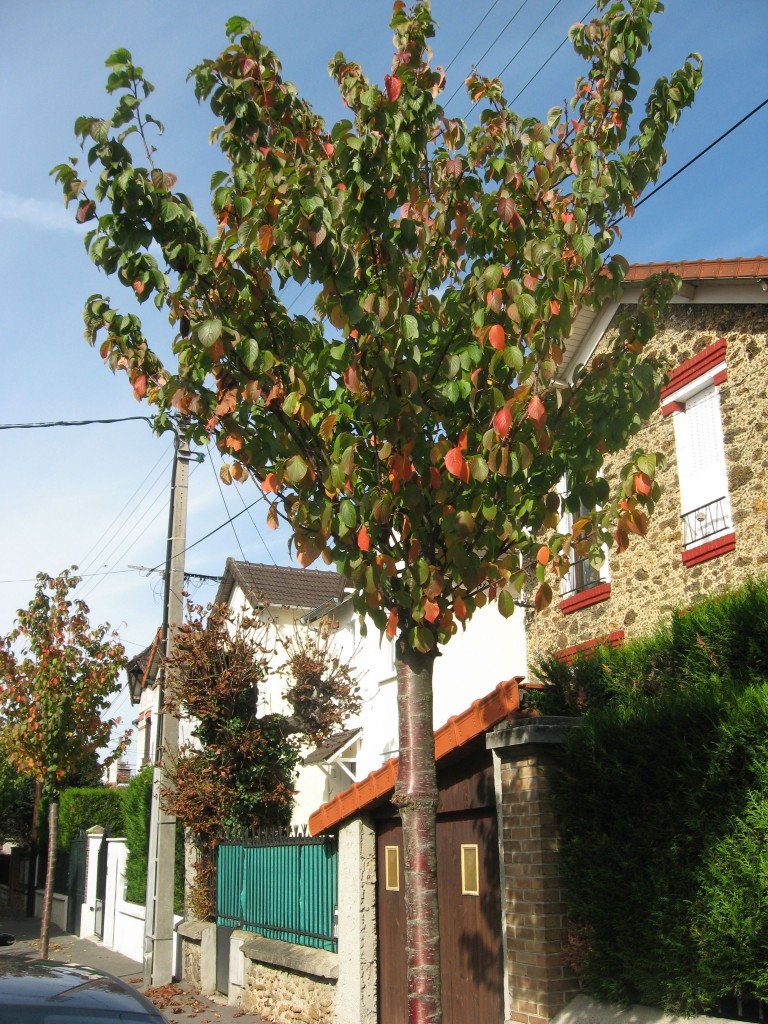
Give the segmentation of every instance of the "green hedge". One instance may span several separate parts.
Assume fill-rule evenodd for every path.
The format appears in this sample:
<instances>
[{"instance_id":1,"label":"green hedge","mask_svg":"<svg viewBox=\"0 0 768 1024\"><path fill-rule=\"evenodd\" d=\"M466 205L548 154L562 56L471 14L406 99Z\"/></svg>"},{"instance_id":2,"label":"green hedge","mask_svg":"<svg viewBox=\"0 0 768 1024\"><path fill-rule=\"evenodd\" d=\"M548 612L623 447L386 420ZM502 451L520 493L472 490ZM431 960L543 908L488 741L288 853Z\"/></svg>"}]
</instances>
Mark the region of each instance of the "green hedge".
<instances>
[{"instance_id":1,"label":"green hedge","mask_svg":"<svg viewBox=\"0 0 768 1024\"><path fill-rule=\"evenodd\" d=\"M127 901L145 905L148 867L148 856L153 770L148 765L138 773L123 791L124 814L127 855L125 872ZM174 890L174 909L176 913L183 913L184 903L184 833L181 825L177 825L176 835Z\"/></svg>"},{"instance_id":2,"label":"green hedge","mask_svg":"<svg viewBox=\"0 0 768 1024\"><path fill-rule=\"evenodd\" d=\"M71 842L77 833L97 825L104 827L113 836L123 836L124 826L122 794L119 789L104 787L88 788L70 788L63 791L59 799L59 815L58 844L60 849L68 850Z\"/></svg>"},{"instance_id":3,"label":"green hedge","mask_svg":"<svg viewBox=\"0 0 768 1024\"><path fill-rule=\"evenodd\" d=\"M130 902L144 905L146 896L149 832L152 786L152 767L145 767L135 776L123 791L123 799L127 855L125 871L126 887L126 899Z\"/></svg>"},{"instance_id":4,"label":"green hedge","mask_svg":"<svg viewBox=\"0 0 768 1024\"><path fill-rule=\"evenodd\" d=\"M550 663L542 667L542 676L554 683L541 700L542 710L582 714L582 726L568 739L551 780L564 840L562 866L574 928L572 949L588 992L608 1002L635 1002L684 1013L716 1009L718 1001L733 994L768 999L768 585L750 580L738 592L702 603L647 637L568 668Z\"/></svg>"}]
</instances>

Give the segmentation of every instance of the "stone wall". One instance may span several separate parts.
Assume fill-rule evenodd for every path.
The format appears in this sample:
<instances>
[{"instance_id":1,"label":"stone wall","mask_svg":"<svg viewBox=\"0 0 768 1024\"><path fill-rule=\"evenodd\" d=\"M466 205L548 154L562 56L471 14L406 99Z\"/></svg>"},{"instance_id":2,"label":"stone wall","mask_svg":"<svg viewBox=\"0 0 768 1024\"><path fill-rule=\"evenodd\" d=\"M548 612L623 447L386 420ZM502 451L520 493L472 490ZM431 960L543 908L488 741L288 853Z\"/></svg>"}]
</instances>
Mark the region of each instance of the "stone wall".
<instances>
[{"instance_id":1,"label":"stone wall","mask_svg":"<svg viewBox=\"0 0 768 1024\"><path fill-rule=\"evenodd\" d=\"M700 596L737 585L748 574L768 570L768 354L768 305L694 304L679 303L670 307L648 351L666 354L672 369L721 338L726 338L727 381L720 387L721 414L736 542L736 550L688 568L682 564L679 490L676 461L673 416L663 417L659 411L631 442L632 447L661 452L667 461L657 477L663 490L645 538L631 537L629 549L619 555L614 549L609 552L610 597L604 601L564 615L559 609L557 598L548 611L529 616L527 623L528 664L533 667L542 657L591 640L622 632L626 639L649 632L661 616L679 606L689 605ZM622 455L607 458L604 475L611 481L627 459Z\"/></svg>"},{"instance_id":2,"label":"stone wall","mask_svg":"<svg viewBox=\"0 0 768 1024\"><path fill-rule=\"evenodd\" d=\"M245 985L240 1006L247 1012L258 1014L274 1024L332 1024L334 1013L335 982L251 960L246 960Z\"/></svg>"}]
</instances>

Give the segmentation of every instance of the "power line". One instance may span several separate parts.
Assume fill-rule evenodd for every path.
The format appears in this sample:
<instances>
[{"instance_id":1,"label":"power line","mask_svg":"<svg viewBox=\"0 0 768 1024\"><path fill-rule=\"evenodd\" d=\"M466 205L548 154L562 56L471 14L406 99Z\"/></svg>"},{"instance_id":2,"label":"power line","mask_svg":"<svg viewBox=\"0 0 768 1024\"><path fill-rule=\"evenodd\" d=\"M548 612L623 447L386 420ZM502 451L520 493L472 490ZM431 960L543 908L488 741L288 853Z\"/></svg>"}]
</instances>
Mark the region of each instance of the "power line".
<instances>
[{"instance_id":1,"label":"power line","mask_svg":"<svg viewBox=\"0 0 768 1024\"><path fill-rule=\"evenodd\" d=\"M229 516L230 512L224 495L220 477L213 465L213 460L210 458L209 463L211 466L214 477L216 481L217 487L225 509L226 514ZM230 518L230 523L236 542L241 554L243 561L247 561L246 557L241 544L233 521Z\"/></svg>"},{"instance_id":2,"label":"power line","mask_svg":"<svg viewBox=\"0 0 768 1024\"><path fill-rule=\"evenodd\" d=\"M452 66L493 10L499 2L499 0L493 0L491 5L472 31L456 52L451 60L445 69L446 74Z\"/></svg>"},{"instance_id":3,"label":"power line","mask_svg":"<svg viewBox=\"0 0 768 1024\"><path fill-rule=\"evenodd\" d=\"M569 37L566 35L543 63L539 67L509 102L510 106L515 103L526 90L568 41ZM593 4L585 13L579 21L584 22L595 8L595 4Z\"/></svg>"},{"instance_id":4,"label":"power line","mask_svg":"<svg viewBox=\"0 0 768 1024\"><path fill-rule=\"evenodd\" d=\"M513 55L507 63L495 77L499 77L506 71L534 37L549 18L564 0L557 0ZM481 100L477 99L472 105L464 116L464 120L466 120Z\"/></svg>"},{"instance_id":5,"label":"power line","mask_svg":"<svg viewBox=\"0 0 768 1024\"><path fill-rule=\"evenodd\" d=\"M266 552L273 564L277 567L277 562L273 555L253 517L249 511L248 516L254 529ZM237 488L236 492L243 506L243 510L247 511L245 500L239 488ZM221 461L223 465L223 459L219 453Z\"/></svg>"},{"instance_id":6,"label":"power line","mask_svg":"<svg viewBox=\"0 0 768 1024\"><path fill-rule=\"evenodd\" d=\"M634 209L636 209L671 182L743 124L768 104L768 97L733 125L670 176L649 192L634 205ZM617 223L625 217L622 216Z\"/></svg>"},{"instance_id":7,"label":"power line","mask_svg":"<svg viewBox=\"0 0 768 1024\"><path fill-rule=\"evenodd\" d=\"M528 0L524 0L511 17L496 36L489 46L484 52L479 59L474 62L474 66L478 67L500 39L501 37L511 25L527 4ZM463 88L464 83L462 82L445 102L445 107L453 101L453 100Z\"/></svg>"},{"instance_id":8,"label":"power line","mask_svg":"<svg viewBox=\"0 0 768 1024\"><path fill-rule=\"evenodd\" d=\"M188 552L230 524L234 520L238 518L252 508L263 498L259 497L253 502L218 526L213 529L194 542L188 545L184 549L184 553ZM153 570L163 567L162 566L166 563L160 562Z\"/></svg>"},{"instance_id":9,"label":"power line","mask_svg":"<svg viewBox=\"0 0 768 1024\"><path fill-rule=\"evenodd\" d=\"M111 424L135 421L147 422L151 427L155 422L151 417L139 416L78 420L65 420L55 421L0 424L0 430L19 429L38 429L62 427L84 426L98 424Z\"/></svg>"}]
</instances>

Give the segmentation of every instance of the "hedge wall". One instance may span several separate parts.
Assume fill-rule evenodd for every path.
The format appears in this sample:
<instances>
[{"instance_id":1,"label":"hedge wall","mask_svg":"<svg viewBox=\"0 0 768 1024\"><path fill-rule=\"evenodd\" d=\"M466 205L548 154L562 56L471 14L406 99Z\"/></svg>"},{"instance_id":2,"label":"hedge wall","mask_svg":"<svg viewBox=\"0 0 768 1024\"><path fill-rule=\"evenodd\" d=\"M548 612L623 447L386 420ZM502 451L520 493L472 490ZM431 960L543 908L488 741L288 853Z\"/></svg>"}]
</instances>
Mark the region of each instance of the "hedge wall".
<instances>
[{"instance_id":1,"label":"hedge wall","mask_svg":"<svg viewBox=\"0 0 768 1024\"><path fill-rule=\"evenodd\" d=\"M59 799L59 820L58 843L60 849L68 851L71 841L77 833L97 825L103 826L112 836L122 836L124 829L122 795L119 789L103 787L70 788L63 791Z\"/></svg>"},{"instance_id":2,"label":"hedge wall","mask_svg":"<svg viewBox=\"0 0 768 1024\"><path fill-rule=\"evenodd\" d=\"M563 869L573 924L572 957L582 972L585 990L605 1001L642 1003L675 1012L717 1011L719 1002L732 995L768 999L768 584L750 580L738 592L709 601L674 617L650 637L567 667L549 662L540 675L553 683L540 700L542 710L582 714L582 725L569 739L551 781L564 841Z\"/></svg>"}]
</instances>

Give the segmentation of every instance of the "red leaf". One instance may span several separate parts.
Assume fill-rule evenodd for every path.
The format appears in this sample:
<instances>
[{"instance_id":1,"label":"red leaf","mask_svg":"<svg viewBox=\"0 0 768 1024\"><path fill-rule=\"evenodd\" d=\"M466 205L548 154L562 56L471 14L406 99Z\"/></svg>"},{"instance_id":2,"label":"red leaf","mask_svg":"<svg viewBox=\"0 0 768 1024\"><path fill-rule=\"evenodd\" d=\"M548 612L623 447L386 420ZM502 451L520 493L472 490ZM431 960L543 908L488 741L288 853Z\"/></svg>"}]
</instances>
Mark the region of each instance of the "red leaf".
<instances>
[{"instance_id":1,"label":"red leaf","mask_svg":"<svg viewBox=\"0 0 768 1024\"><path fill-rule=\"evenodd\" d=\"M365 524L359 530L357 534L357 543L359 550L367 552L370 548L370 539Z\"/></svg>"},{"instance_id":2,"label":"red leaf","mask_svg":"<svg viewBox=\"0 0 768 1024\"><path fill-rule=\"evenodd\" d=\"M546 410L539 396L535 395L529 401L527 411L527 415L537 429L541 427L546 420Z\"/></svg>"},{"instance_id":3,"label":"red leaf","mask_svg":"<svg viewBox=\"0 0 768 1024\"><path fill-rule=\"evenodd\" d=\"M505 347L505 333L503 327L497 324L491 327L488 335L491 346L497 350L503 350Z\"/></svg>"},{"instance_id":4,"label":"red leaf","mask_svg":"<svg viewBox=\"0 0 768 1024\"><path fill-rule=\"evenodd\" d=\"M497 435L502 438L508 435L512 425L512 415L509 407L505 406L496 412L493 418L493 427Z\"/></svg>"},{"instance_id":5,"label":"red leaf","mask_svg":"<svg viewBox=\"0 0 768 1024\"><path fill-rule=\"evenodd\" d=\"M496 209L501 220L505 225L509 225L515 217L516 213L516 205L513 199L508 197L501 197L498 202Z\"/></svg>"},{"instance_id":6,"label":"red leaf","mask_svg":"<svg viewBox=\"0 0 768 1024\"><path fill-rule=\"evenodd\" d=\"M557 316L560 311L560 305L558 300L552 299L550 302L550 311L553 316Z\"/></svg>"},{"instance_id":7,"label":"red leaf","mask_svg":"<svg viewBox=\"0 0 768 1024\"><path fill-rule=\"evenodd\" d=\"M391 639L395 638L399 622L399 613L397 608L392 608L389 613L386 631L387 636Z\"/></svg>"},{"instance_id":8,"label":"red leaf","mask_svg":"<svg viewBox=\"0 0 768 1024\"><path fill-rule=\"evenodd\" d=\"M358 394L360 391L359 375L355 366L349 366L343 375L344 383L348 391L354 394Z\"/></svg>"},{"instance_id":9,"label":"red leaf","mask_svg":"<svg viewBox=\"0 0 768 1024\"><path fill-rule=\"evenodd\" d=\"M440 488L442 481L441 473L437 467L431 466L429 469L429 479L430 487L435 490Z\"/></svg>"},{"instance_id":10,"label":"red leaf","mask_svg":"<svg viewBox=\"0 0 768 1024\"><path fill-rule=\"evenodd\" d=\"M322 144L322 147L327 157L332 157L335 151L334 146L332 142L327 141Z\"/></svg>"},{"instance_id":11,"label":"red leaf","mask_svg":"<svg viewBox=\"0 0 768 1024\"><path fill-rule=\"evenodd\" d=\"M96 208L94 200L82 200L78 205L76 213L76 221L79 223L83 223L91 219L95 216L95 210Z\"/></svg>"},{"instance_id":12,"label":"red leaf","mask_svg":"<svg viewBox=\"0 0 768 1024\"><path fill-rule=\"evenodd\" d=\"M146 375L142 374L135 378L133 385L133 393L137 400L143 399L147 391L147 379Z\"/></svg>"},{"instance_id":13,"label":"red leaf","mask_svg":"<svg viewBox=\"0 0 768 1024\"><path fill-rule=\"evenodd\" d=\"M427 622L432 623L436 621L440 614L440 610L439 605L435 602L427 600L424 604L424 617Z\"/></svg>"},{"instance_id":14,"label":"red leaf","mask_svg":"<svg viewBox=\"0 0 768 1024\"><path fill-rule=\"evenodd\" d=\"M547 608L551 603L553 596L552 589L548 583L542 583L536 592L534 599L534 605L536 610L540 612Z\"/></svg>"},{"instance_id":15,"label":"red leaf","mask_svg":"<svg viewBox=\"0 0 768 1024\"><path fill-rule=\"evenodd\" d=\"M649 476L644 473L639 472L634 474L633 483L635 492L646 497L650 496L652 488L652 482Z\"/></svg>"},{"instance_id":16,"label":"red leaf","mask_svg":"<svg viewBox=\"0 0 768 1024\"><path fill-rule=\"evenodd\" d=\"M463 455L460 447L453 447L447 454L444 461L446 469L455 477L467 484L470 478L470 468Z\"/></svg>"},{"instance_id":17,"label":"red leaf","mask_svg":"<svg viewBox=\"0 0 768 1024\"><path fill-rule=\"evenodd\" d=\"M385 75L384 81L388 99L391 102L395 102L401 94L402 86L402 81L397 76Z\"/></svg>"}]
</instances>

